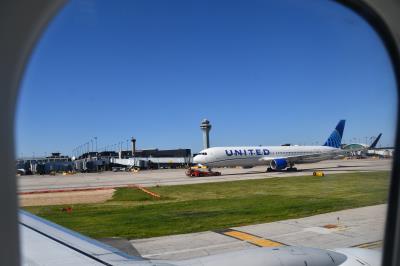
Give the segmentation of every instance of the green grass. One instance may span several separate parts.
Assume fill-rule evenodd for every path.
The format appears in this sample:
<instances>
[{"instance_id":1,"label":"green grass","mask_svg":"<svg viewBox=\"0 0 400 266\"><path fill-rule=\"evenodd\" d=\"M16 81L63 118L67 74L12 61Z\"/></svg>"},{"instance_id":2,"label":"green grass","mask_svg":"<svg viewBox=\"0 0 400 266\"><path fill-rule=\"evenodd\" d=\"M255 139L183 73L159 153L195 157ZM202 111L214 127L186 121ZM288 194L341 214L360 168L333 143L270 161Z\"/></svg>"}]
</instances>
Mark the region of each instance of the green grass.
<instances>
[{"instance_id":1,"label":"green grass","mask_svg":"<svg viewBox=\"0 0 400 266\"><path fill-rule=\"evenodd\" d=\"M227 182L190 185L153 187L149 189L161 195L161 199L155 199L141 191L129 188L118 189L114 194L112 199L104 203L73 205L73 213L66 213L61 211L62 206L51 206L29 207L23 208L33 213L94 238L109 237L122 237L132 239L193 232L225 229L230 227L302 217L339 210L385 203L388 191L389 172L374 172L364 173L356 172L343 174L334 174L323 177L305 176Z\"/></svg>"}]
</instances>

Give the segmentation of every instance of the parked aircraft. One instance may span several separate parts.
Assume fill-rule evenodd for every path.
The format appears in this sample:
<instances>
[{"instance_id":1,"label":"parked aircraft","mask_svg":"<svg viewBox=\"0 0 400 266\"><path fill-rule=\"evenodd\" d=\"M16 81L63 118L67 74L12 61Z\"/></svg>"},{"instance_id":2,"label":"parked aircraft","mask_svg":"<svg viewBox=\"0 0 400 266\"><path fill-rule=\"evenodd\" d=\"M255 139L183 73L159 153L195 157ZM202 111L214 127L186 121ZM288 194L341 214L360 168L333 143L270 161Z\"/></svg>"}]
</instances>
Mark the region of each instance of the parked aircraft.
<instances>
[{"instance_id":1,"label":"parked aircraft","mask_svg":"<svg viewBox=\"0 0 400 266\"><path fill-rule=\"evenodd\" d=\"M365 158L369 155L368 152L370 150L374 150L382 135L382 133L380 133L375 139L372 143L371 145L360 143L350 143L342 146L342 149L351 151L350 152L349 156L355 156L359 158Z\"/></svg>"},{"instance_id":2,"label":"parked aircraft","mask_svg":"<svg viewBox=\"0 0 400 266\"><path fill-rule=\"evenodd\" d=\"M204 165L210 167L235 167L233 166L250 167L260 165L269 165L267 171L281 170L294 171L298 171L293 165L304 163L312 163L335 158L341 155L356 151L354 150L342 150L340 147L346 120L340 120L333 132L322 146L268 146L214 147L203 150L196 155L193 160L194 163ZM377 142L378 139L373 143Z\"/></svg>"}]
</instances>

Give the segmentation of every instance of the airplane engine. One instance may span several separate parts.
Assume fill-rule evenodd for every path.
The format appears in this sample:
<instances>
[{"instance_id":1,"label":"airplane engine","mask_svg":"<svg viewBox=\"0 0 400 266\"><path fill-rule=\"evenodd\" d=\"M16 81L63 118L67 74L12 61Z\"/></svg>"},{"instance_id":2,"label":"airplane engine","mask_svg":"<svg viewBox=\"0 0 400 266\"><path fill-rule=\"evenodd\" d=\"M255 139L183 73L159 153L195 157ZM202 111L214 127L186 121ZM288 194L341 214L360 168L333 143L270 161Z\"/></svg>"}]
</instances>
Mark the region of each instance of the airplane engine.
<instances>
[{"instance_id":1,"label":"airplane engine","mask_svg":"<svg viewBox=\"0 0 400 266\"><path fill-rule=\"evenodd\" d=\"M273 170L280 170L285 169L288 165L288 163L286 159L276 159L271 161L270 166Z\"/></svg>"}]
</instances>

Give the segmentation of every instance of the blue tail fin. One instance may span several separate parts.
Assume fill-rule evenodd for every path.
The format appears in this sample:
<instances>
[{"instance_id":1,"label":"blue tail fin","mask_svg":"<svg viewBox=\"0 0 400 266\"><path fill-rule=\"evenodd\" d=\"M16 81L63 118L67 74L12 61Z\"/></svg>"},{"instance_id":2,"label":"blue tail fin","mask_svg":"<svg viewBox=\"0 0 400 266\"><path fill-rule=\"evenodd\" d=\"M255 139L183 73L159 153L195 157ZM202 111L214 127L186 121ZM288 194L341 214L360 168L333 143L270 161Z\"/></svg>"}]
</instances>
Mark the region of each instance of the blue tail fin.
<instances>
[{"instance_id":1,"label":"blue tail fin","mask_svg":"<svg viewBox=\"0 0 400 266\"><path fill-rule=\"evenodd\" d=\"M371 149L375 148L380 139L380 138L382 134L381 132L374 141L369 147L369 149Z\"/></svg>"},{"instance_id":2,"label":"blue tail fin","mask_svg":"<svg viewBox=\"0 0 400 266\"><path fill-rule=\"evenodd\" d=\"M345 125L345 120L340 120L335 129L331 134L329 138L328 138L323 146L328 146L336 148L338 148L340 147L344 129Z\"/></svg>"}]
</instances>

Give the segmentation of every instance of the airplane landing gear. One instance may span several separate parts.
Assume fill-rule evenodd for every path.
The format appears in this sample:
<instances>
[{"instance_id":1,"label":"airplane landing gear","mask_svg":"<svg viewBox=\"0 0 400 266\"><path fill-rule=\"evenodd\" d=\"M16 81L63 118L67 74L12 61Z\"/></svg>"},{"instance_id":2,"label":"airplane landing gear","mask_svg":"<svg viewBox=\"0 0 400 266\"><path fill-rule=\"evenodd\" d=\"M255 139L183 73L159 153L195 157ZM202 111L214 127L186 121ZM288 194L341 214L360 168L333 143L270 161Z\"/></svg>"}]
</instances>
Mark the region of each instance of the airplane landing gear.
<instances>
[{"instance_id":1,"label":"airplane landing gear","mask_svg":"<svg viewBox=\"0 0 400 266\"><path fill-rule=\"evenodd\" d=\"M288 172L296 172L297 170L297 168L293 166L296 165L294 163L290 163L288 168L285 170Z\"/></svg>"},{"instance_id":2,"label":"airplane landing gear","mask_svg":"<svg viewBox=\"0 0 400 266\"><path fill-rule=\"evenodd\" d=\"M295 172L299 170L297 168L292 166L293 167L290 167L286 168L286 171L289 172ZM283 169L281 170L274 169L270 167L268 167L266 171L267 172L277 172L284 171Z\"/></svg>"},{"instance_id":3,"label":"airplane landing gear","mask_svg":"<svg viewBox=\"0 0 400 266\"><path fill-rule=\"evenodd\" d=\"M287 170L285 171L289 172L295 172L299 170L295 167L289 167L285 169ZM270 167L268 167L266 171L267 172L278 172L283 171L285 170L277 170L273 169Z\"/></svg>"}]
</instances>

